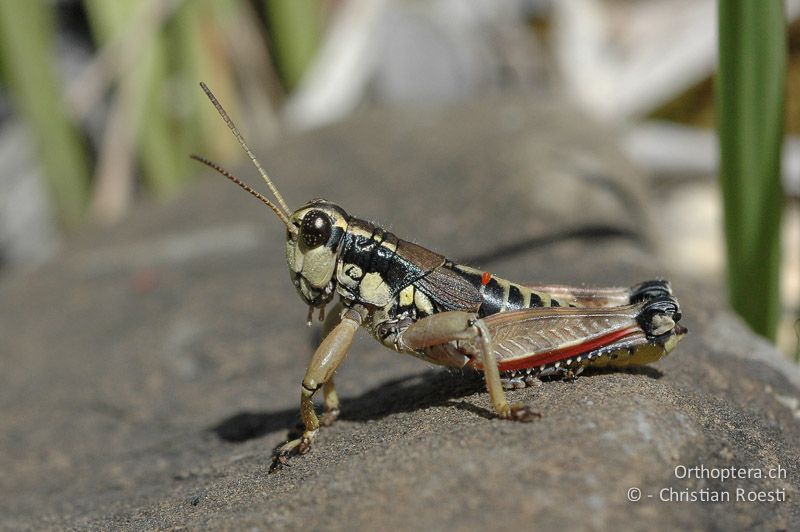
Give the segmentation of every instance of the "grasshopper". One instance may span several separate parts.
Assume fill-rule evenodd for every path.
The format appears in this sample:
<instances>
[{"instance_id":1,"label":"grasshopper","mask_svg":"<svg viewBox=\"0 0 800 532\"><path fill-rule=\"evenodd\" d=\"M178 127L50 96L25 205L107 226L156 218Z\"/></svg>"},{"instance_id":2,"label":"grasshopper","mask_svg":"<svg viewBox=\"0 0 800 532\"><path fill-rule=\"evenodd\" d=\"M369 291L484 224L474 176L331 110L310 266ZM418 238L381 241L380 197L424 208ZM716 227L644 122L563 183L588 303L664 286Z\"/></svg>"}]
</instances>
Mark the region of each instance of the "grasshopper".
<instances>
[{"instance_id":1,"label":"grasshopper","mask_svg":"<svg viewBox=\"0 0 800 532\"><path fill-rule=\"evenodd\" d=\"M334 304L323 323L323 340L313 355L301 384L300 411L304 427L302 434L277 448L272 469L285 465L290 456L307 453L321 426L331 424L339 414L339 402L332 377L345 358L358 329L366 328L377 341L395 352L410 354L430 363L453 368L469 367L482 371L493 408L499 418L527 422L539 415L523 404L509 404L504 390L529 386L544 377L573 378L587 367L619 367L652 363L671 351L688 330L680 325L681 310L667 280L652 280L626 288L591 288L556 285L529 285L510 282L490 273L453 262L442 255L402 239L368 221L350 215L338 205L323 199L313 199L292 212L215 96L204 83L200 85L248 155L275 198L276 204L213 162L195 155L191 157L214 169L266 204L286 227L286 257L291 278L301 299L309 308L308 325L317 309L322 320L327 305ZM312 399L322 387L326 414L319 420Z\"/></svg>"}]
</instances>

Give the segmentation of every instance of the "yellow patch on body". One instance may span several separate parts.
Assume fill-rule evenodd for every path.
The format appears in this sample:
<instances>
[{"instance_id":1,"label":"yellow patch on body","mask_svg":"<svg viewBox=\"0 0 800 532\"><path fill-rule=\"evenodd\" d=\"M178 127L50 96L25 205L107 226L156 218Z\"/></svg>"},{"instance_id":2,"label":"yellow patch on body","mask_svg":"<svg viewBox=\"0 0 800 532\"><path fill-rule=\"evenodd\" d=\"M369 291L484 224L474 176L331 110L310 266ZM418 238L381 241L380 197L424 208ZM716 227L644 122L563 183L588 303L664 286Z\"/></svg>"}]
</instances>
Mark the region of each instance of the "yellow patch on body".
<instances>
[{"instance_id":1,"label":"yellow patch on body","mask_svg":"<svg viewBox=\"0 0 800 532\"><path fill-rule=\"evenodd\" d=\"M373 272L365 274L360 284L360 296L363 301L369 304L380 306L387 304L391 299L392 294L389 287L378 273Z\"/></svg>"},{"instance_id":2,"label":"yellow patch on body","mask_svg":"<svg viewBox=\"0 0 800 532\"><path fill-rule=\"evenodd\" d=\"M675 348L679 341L683 338L684 334L679 334L671 337L666 341L664 345L652 344L646 344L635 347L632 354L626 349L617 350L606 354L592 361L586 360L583 363L584 366L596 367L610 367L619 368L629 366L640 366L649 364L659 360Z\"/></svg>"},{"instance_id":3,"label":"yellow patch on body","mask_svg":"<svg viewBox=\"0 0 800 532\"><path fill-rule=\"evenodd\" d=\"M423 293L417 290L414 295L414 302L417 308L421 311L427 314L433 314L434 311L433 306L429 298Z\"/></svg>"},{"instance_id":4,"label":"yellow patch on body","mask_svg":"<svg viewBox=\"0 0 800 532\"><path fill-rule=\"evenodd\" d=\"M399 296L399 302L400 306L408 306L412 304L414 300L414 289L413 285L409 285L400 291Z\"/></svg>"}]
</instances>

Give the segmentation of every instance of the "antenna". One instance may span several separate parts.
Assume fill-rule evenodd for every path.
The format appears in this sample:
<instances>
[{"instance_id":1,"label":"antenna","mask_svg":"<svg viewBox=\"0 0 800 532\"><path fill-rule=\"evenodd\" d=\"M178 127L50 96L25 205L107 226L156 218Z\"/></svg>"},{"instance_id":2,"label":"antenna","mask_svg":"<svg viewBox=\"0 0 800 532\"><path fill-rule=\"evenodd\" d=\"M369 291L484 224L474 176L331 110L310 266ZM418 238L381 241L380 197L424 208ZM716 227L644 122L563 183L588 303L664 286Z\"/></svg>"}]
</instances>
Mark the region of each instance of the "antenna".
<instances>
[{"instance_id":1,"label":"antenna","mask_svg":"<svg viewBox=\"0 0 800 532\"><path fill-rule=\"evenodd\" d=\"M229 116L210 89L204 82L200 82L201 87L244 149L271 191L288 217L292 212L288 207L283 198L247 144L245 140ZM201 159L196 159L202 162L205 162Z\"/></svg>"},{"instance_id":2,"label":"antenna","mask_svg":"<svg viewBox=\"0 0 800 532\"><path fill-rule=\"evenodd\" d=\"M298 229L290 223L287 215L280 210L264 196L239 179L234 176L216 163L198 155L193 154L189 157L210 167L238 185L265 204L277 215L286 226L288 231L297 235Z\"/></svg>"}]
</instances>

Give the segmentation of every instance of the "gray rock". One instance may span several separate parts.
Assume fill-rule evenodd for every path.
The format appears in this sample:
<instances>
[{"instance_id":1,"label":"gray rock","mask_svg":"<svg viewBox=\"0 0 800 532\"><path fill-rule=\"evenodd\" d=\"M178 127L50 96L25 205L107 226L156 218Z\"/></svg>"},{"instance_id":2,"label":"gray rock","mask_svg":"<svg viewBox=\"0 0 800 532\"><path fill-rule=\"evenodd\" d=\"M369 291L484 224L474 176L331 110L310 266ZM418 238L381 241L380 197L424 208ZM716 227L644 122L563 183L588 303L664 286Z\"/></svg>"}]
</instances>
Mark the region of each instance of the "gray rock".
<instances>
[{"instance_id":1,"label":"gray rock","mask_svg":"<svg viewBox=\"0 0 800 532\"><path fill-rule=\"evenodd\" d=\"M126 222L111 230L86 229L57 258L35 272L0 279L3 369L0 375L0 523L5 528L109 528L424 529L788 528L799 520L800 376L772 347L754 337L723 307L718 289L674 278L690 334L674 353L655 366L626 372L592 372L570 382L549 382L509 394L541 411L542 419L529 425L494 420L480 377L430 368L411 358L395 355L367 339L357 343L336 380L344 401L342 420L321 434L311 452L277 474L268 475L271 449L282 442L297 418L299 384L316 339L304 326L305 311L286 275L280 226L264 208L220 177L210 177L179 198L163 204L144 204ZM515 280L627 285L666 273L649 249L648 217L658 213L658 198L648 197L642 177L619 156L609 135L554 101L505 95L447 109L373 111L335 127L286 141L261 157L292 206L321 195L410 239ZM661 489L684 493L701 490L787 491L786 502L660 502ZM681 468L783 468L785 478L682 478ZM628 489L641 488L643 500L629 503Z\"/></svg>"},{"instance_id":2,"label":"gray rock","mask_svg":"<svg viewBox=\"0 0 800 532\"><path fill-rule=\"evenodd\" d=\"M61 244L61 237L58 232L54 212L47 195L46 184L41 170L35 162L36 149L32 144L32 137L21 122L8 120L0 123L0 160L4 161L0 169L0 272L7 268L17 269L35 265L53 257Z\"/></svg>"}]
</instances>

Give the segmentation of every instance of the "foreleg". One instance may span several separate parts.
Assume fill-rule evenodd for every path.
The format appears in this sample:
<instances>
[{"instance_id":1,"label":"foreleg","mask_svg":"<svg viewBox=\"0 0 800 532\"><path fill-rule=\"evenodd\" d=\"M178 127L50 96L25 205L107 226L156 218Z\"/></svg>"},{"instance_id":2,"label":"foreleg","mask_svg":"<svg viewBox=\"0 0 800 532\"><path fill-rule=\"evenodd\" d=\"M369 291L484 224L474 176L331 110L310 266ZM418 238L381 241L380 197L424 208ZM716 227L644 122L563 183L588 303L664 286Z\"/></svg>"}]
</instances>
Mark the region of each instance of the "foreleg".
<instances>
[{"instance_id":1,"label":"foreleg","mask_svg":"<svg viewBox=\"0 0 800 532\"><path fill-rule=\"evenodd\" d=\"M352 343L354 336L362 321L360 314L354 310L348 309L341 315L341 320L325 338L316 351L309 365L301 386L301 401L300 410L305 429L303 433L299 438L289 441L278 449L274 457L273 468L285 464L288 457L294 454L303 454L308 451L319 429L320 424L314 409L313 396L317 390L330 380L336 370L344 359Z\"/></svg>"},{"instance_id":2,"label":"foreleg","mask_svg":"<svg viewBox=\"0 0 800 532\"><path fill-rule=\"evenodd\" d=\"M338 419L340 412L340 402L335 389L334 380L334 376L333 375L322 385L323 397L325 412L320 421L322 426L329 426ZM343 309L343 305L339 301L327 316L323 325L322 338L325 339L341 321L341 316Z\"/></svg>"}]
</instances>

